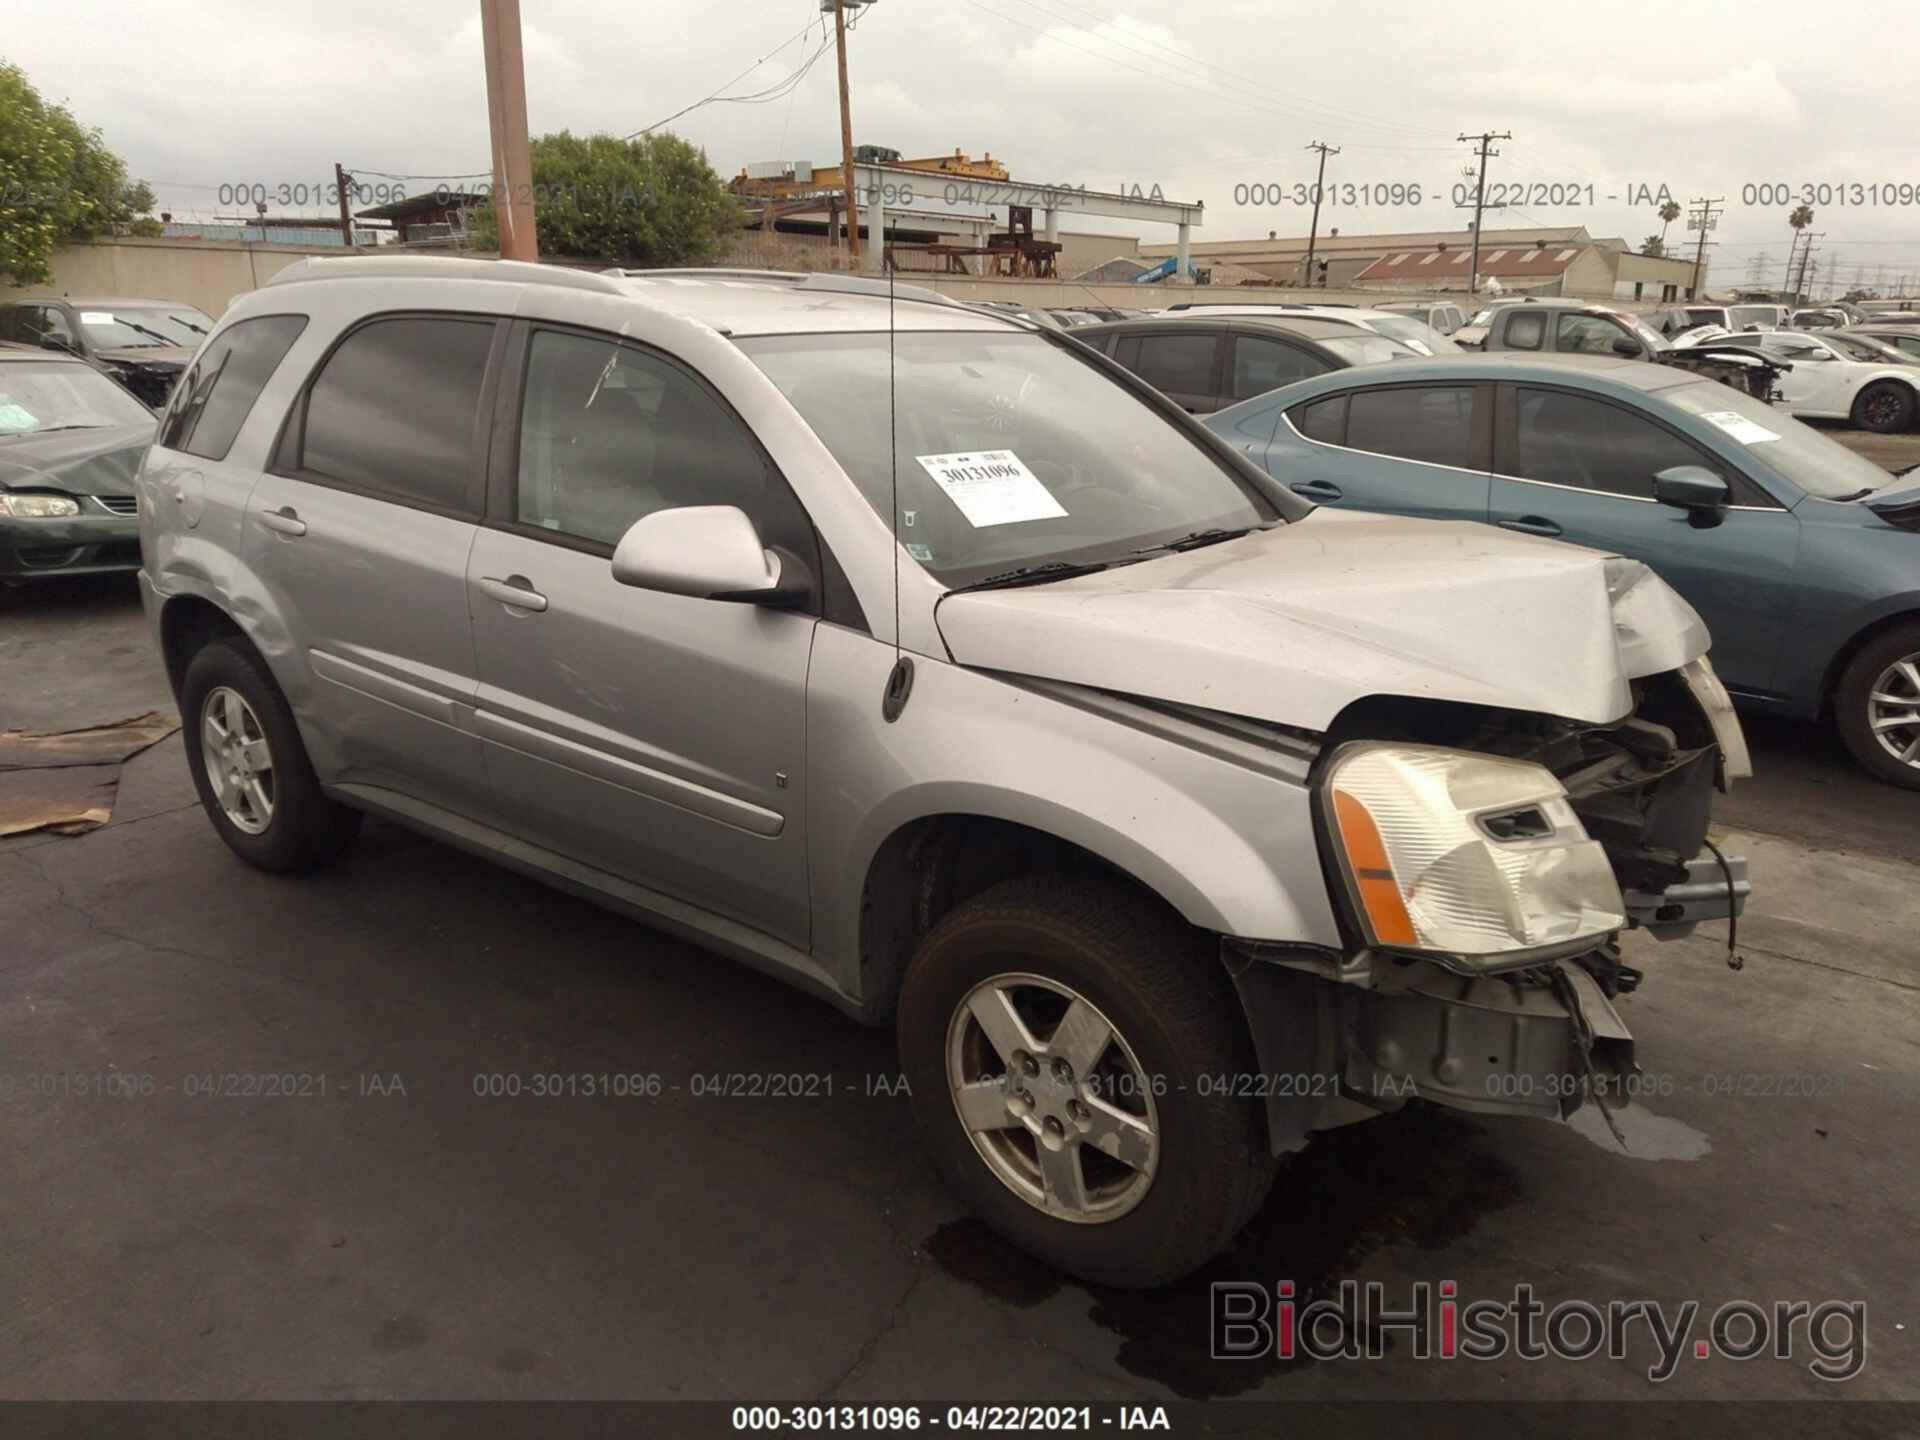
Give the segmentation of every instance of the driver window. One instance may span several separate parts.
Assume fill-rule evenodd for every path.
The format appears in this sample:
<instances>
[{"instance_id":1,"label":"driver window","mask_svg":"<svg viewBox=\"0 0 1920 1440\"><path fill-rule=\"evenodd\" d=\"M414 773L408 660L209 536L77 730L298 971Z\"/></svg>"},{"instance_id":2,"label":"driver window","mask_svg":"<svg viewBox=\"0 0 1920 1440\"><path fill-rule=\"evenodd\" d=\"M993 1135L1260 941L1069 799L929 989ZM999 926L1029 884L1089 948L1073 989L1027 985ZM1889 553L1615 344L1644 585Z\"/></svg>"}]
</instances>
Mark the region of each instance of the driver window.
<instances>
[{"instance_id":1,"label":"driver window","mask_svg":"<svg viewBox=\"0 0 1920 1440\"><path fill-rule=\"evenodd\" d=\"M1605 317L1573 313L1558 316L1556 330L1556 348L1562 352L1610 355L1615 341L1623 338L1623 332Z\"/></svg>"},{"instance_id":2,"label":"driver window","mask_svg":"<svg viewBox=\"0 0 1920 1440\"><path fill-rule=\"evenodd\" d=\"M1631 498L1653 500L1652 476L1659 471L1681 465L1702 466L1725 478L1726 470L1702 452L1667 431L1616 406L1564 392L1523 389L1519 392L1517 423L1518 477Z\"/></svg>"},{"instance_id":3,"label":"driver window","mask_svg":"<svg viewBox=\"0 0 1920 1440\"><path fill-rule=\"evenodd\" d=\"M519 523L612 548L635 521L659 509L696 505L736 505L754 522L764 544L811 552L811 527L795 499L739 422L691 373L661 358L613 341L543 329L532 336L524 385L515 514Z\"/></svg>"}]
</instances>

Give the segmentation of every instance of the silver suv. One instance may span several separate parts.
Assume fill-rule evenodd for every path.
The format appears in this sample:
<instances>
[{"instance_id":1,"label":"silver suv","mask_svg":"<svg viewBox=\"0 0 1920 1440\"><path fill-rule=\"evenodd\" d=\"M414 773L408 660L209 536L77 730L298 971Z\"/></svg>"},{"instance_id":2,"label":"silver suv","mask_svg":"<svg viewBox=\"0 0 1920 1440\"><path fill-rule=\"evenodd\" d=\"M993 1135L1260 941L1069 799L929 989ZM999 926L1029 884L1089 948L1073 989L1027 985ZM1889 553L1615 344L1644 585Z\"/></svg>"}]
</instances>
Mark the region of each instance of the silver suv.
<instances>
[{"instance_id":1,"label":"silver suv","mask_svg":"<svg viewBox=\"0 0 1920 1440\"><path fill-rule=\"evenodd\" d=\"M1489 528L1314 509L1122 369L1062 335L875 282L735 272L587 273L477 260L304 261L231 306L179 387L141 474L144 597L190 736L189 765L213 827L244 861L292 872L339 856L367 812L431 833L760 966L873 1024L891 1020L932 1156L962 1199L1017 1243L1084 1278L1138 1286L1182 1275L1226 1245L1309 1134L1423 1099L1480 1112L1559 1115L1632 1068L1631 1042L1611 1000L1639 981L1615 942L1634 923L1672 934L1742 903L1745 866L1702 856L1712 789L1745 769L1745 748L1694 612L1641 564Z\"/></svg>"}]
</instances>

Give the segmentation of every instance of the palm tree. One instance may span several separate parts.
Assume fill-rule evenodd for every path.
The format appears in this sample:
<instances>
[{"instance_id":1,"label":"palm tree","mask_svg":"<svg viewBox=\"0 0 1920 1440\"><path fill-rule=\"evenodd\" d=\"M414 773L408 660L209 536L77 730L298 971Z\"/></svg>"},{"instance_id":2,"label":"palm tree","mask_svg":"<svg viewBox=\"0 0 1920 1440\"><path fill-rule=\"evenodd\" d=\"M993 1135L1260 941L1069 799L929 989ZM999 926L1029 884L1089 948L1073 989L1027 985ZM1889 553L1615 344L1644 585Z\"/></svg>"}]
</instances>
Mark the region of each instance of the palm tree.
<instances>
[{"instance_id":1,"label":"palm tree","mask_svg":"<svg viewBox=\"0 0 1920 1440\"><path fill-rule=\"evenodd\" d=\"M1789 224L1794 233L1790 242L1788 286L1798 295L1797 282L1791 272L1792 258L1799 243L1800 235L1813 221L1814 211L1810 205L1801 204L1790 213ZM1804 261L1801 271L1804 275Z\"/></svg>"},{"instance_id":2,"label":"palm tree","mask_svg":"<svg viewBox=\"0 0 1920 1440\"><path fill-rule=\"evenodd\" d=\"M1681 206L1675 201L1670 199L1659 207L1658 214L1663 222L1663 227L1660 233L1661 247L1660 253L1664 253L1664 241L1668 226L1682 214Z\"/></svg>"}]
</instances>

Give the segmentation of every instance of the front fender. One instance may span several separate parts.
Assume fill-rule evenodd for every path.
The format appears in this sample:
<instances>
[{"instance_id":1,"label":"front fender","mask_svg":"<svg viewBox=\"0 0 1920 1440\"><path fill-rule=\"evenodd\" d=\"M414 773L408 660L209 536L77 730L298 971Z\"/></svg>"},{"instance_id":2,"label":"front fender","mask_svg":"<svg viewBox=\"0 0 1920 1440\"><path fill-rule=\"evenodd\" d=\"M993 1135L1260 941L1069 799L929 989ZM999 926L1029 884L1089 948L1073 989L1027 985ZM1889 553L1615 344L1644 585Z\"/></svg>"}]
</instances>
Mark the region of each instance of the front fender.
<instances>
[{"instance_id":1,"label":"front fender","mask_svg":"<svg viewBox=\"0 0 1920 1440\"><path fill-rule=\"evenodd\" d=\"M1170 737L1167 730L1116 718L1116 710L919 655L912 693L897 722L884 720L880 701L896 655L892 647L830 624L817 631L809 677L809 840L816 957L849 993L861 992L860 925L867 875L888 838L915 821L943 815L977 815L1023 825L1079 846L1138 880L1198 927L1232 935L1337 947L1341 939L1320 866L1303 759L1283 756L1263 765L1255 748L1225 743L1208 751Z\"/></svg>"}]
</instances>

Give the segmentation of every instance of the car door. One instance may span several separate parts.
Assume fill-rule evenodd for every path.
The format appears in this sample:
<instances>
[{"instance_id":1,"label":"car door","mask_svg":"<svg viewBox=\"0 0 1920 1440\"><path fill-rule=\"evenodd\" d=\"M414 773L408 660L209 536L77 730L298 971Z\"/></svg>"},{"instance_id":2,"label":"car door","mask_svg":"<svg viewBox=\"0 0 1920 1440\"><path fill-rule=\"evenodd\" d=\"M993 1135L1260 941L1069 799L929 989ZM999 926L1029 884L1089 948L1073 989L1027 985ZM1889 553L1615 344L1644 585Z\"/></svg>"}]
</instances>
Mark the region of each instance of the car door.
<instances>
[{"instance_id":1,"label":"car door","mask_svg":"<svg viewBox=\"0 0 1920 1440\"><path fill-rule=\"evenodd\" d=\"M243 558L259 586L269 641L293 653L298 692L290 697L317 761L330 780L392 791L477 819L491 813L491 796L471 720L476 680L465 571L483 506L489 409L483 402L503 324L490 317L418 313L377 315L352 327L323 358L295 403L270 471L260 477L247 503Z\"/></svg>"},{"instance_id":2,"label":"car door","mask_svg":"<svg viewBox=\"0 0 1920 1440\"><path fill-rule=\"evenodd\" d=\"M1307 445L1273 450L1270 473L1304 497L1320 503L1439 519L1483 521L1487 515L1490 401L1488 386L1467 382L1400 383L1352 390L1293 407L1286 420Z\"/></svg>"},{"instance_id":3,"label":"car door","mask_svg":"<svg viewBox=\"0 0 1920 1440\"><path fill-rule=\"evenodd\" d=\"M1647 563L1699 610L1713 637L1713 661L1727 684L1746 692L1767 693L1793 601L1793 583L1799 538L1797 520L1726 458L1702 447L1655 416L1621 402L1561 387L1501 385L1497 402L1496 446L1489 519L1505 528L1621 554ZM1695 529L1685 512L1653 499L1653 474L1680 465L1704 466L1728 480L1734 504L1717 528Z\"/></svg>"},{"instance_id":4,"label":"car door","mask_svg":"<svg viewBox=\"0 0 1920 1440\"><path fill-rule=\"evenodd\" d=\"M1226 332L1218 327L1188 328L1172 324L1157 324L1137 335L1138 349L1124 343L1121 348L1131 356L1131 363L1116 350L1117 359L1190 413L1206 414L1228 403L1224 397L1223 366Z\"/></svg>"},{"instance_id":5,"label":"car door","mask_svg":"<svg viewBox=\"0 0 1920 1440\"><path fill-rule=\"evenodd\" d=\"M620 537L642 515L674 506L731 504L749 515L766 546L783 548L820 576L817 543L807 515L745 425L701 378L666 355L596 332L522 323L514 328L486 518L466 570L480 678L476 722L499 803L514 816L515 832L548 850L804 947L810 934L805 838L806 681L817 608L780 609L645 590L616 582L609 562Z\"/></svg>"}]
</instances>

